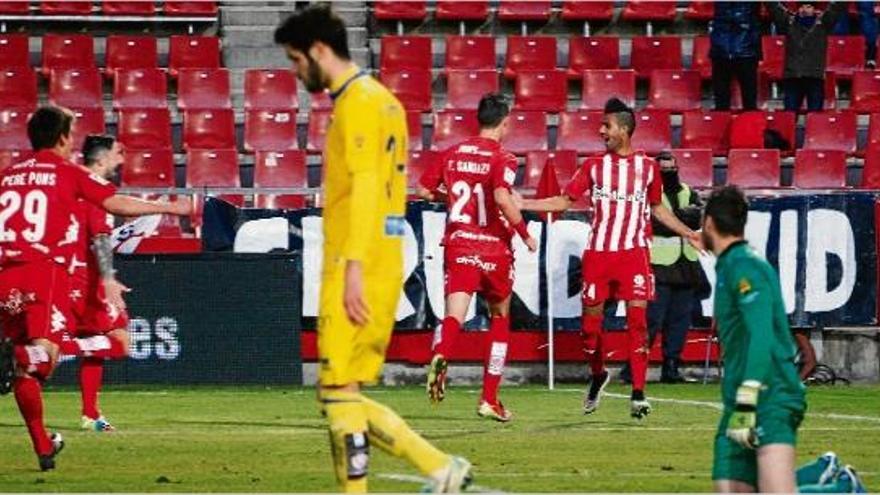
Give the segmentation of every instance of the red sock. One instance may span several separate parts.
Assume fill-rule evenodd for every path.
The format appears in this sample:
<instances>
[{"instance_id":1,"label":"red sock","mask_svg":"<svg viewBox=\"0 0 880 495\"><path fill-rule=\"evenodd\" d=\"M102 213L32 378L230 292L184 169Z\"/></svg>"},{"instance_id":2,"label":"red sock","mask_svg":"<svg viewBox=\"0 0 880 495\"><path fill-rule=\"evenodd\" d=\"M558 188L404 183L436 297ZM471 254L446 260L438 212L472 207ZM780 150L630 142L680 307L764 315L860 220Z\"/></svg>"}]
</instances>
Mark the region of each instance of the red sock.
<instances>
[{"instance_id":1,"label":"red sock","mask_svg":"<svg viewBox=\"0 0 880 495\"><path fill-rule=\"evenodd\" d=\"M627 308L627 335L630 369L631 367L632 389L643 391L645 388L648 362L646 308L631 306Z\"/></svg>"},{"instance_id":2,"label":"red sock","mask_svg":"<svg viewBox=\"0 0 880 495\"><path fill-rule=\"evenodd\" d=\"M448 359L453 348L455 340L461 332L461 323L453 317L448 316L442 321L441 331L439 336L435 334L435 338L433 348L434 353L438 353L441 354Z\"/></svg>"},{"instance_id":3,"label":"red sock","mask_svg":"<svg viewBox=\"0 0 880 495\"><path fill-rule=\"evenodd\" d=\"M484 366L482 400L494 404L498 402L497 395L503 375L503 371L507 356L510 328L510 318L498 316L490 319L490 328L486 338L487 344L484 349Z\"/></svg>"},{"instance_id":4,"label":"red sock","mask_svg":"<svg viewBox=\"0 0 880 495\"><path fill-rule=\"evenodd\" d=\"M14 347L14 354L15 360L19 368L24 370L28 374L42 380L47 379L51 374L53 367L48 353L41 346L28 346L18 345Z\"/></svg>"},{"instance_id":5,"label":"red sock","mask_svg":"<svg viewBox=\"0 0 880 495\"><path fill-rule=\"evenodd\" d=\"M582 317L582 331L583 343L588 362L590 366L592 376L597 376L605 373L605 361L602 330L603 314L591 315L585 313Z\"/></svg>"},{"instance_id":6,"label":"red sock","mask_svg":"<svg viewBox=\"0 0 880 495\"><path fill-rule=\"evenodd\" d=\"M53 451L53 445L43 423L43 404L41 394L42 387L39 381L32 377L17 377L13 385L15 398L32 440L35 452L39 455L50 455Z\"/></svg>"},{"instance_id":7,"label":"red sock","mask_svg":"<svg viewBox=\"0 0 880 495\"><path fill-rule=\"evenodd\" d=\"M102 384L104 364L104 359L98 358L84 358L81 360L80 373L80 380L82 403L82 415L96 420L100 415L98 408L98 396Z\"/></svg>"}]
</instances>

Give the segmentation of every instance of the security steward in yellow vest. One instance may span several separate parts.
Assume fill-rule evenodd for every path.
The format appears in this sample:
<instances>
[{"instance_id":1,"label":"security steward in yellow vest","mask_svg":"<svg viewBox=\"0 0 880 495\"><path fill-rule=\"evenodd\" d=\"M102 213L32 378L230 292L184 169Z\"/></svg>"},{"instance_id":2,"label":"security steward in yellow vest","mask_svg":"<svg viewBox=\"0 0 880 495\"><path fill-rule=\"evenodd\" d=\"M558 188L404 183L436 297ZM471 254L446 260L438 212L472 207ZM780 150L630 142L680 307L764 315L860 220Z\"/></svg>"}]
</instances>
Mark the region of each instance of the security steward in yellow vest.
<instances>
[{"instance_id":1,"label":"security steward in yellow vest","mask_svg":"<svg viewBox=\"0 0 880 495\"><path fill-rule=\"evenodd\" d=\"M681 383L686 381L679 371L680 356L685 343L687 332L692 323L692 311L695 300L695 294L702 281L702 269L698 261L698 253L686 240L676 235L654 219L652 223L653 235L651 254L651 263L656 285L655 300L649 303L647 314L649 335L649 343L653 344L658 331L663 333L663 362L660 382L669 383ZM680 220L691 228L696 229L700 227L702 201L697 193L680 181L675 157L670 152L662 152L656 158L660 168L664 189L662 203L674 213ZM628 380L629 370L625 367L621 374L624 381Z\"/></svg>"}]
</instances>

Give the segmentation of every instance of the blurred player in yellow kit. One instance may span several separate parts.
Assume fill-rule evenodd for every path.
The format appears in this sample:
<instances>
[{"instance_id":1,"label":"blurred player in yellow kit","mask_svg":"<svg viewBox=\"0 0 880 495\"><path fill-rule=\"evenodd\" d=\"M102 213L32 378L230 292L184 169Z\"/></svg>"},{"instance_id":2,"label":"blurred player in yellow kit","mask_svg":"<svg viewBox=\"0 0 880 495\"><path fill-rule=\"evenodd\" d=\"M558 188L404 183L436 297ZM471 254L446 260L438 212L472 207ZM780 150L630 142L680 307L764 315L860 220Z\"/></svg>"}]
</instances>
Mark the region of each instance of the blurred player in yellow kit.
<instances>
[{"instance_id":1,"label":"blurred player in yellow kit","mask_svg":"<svg viewBox=\"0 0 880 495\"><path fill-rule=\"evenodd\" d=\"M436 492L459 492L470 483L470 464L464 459L444 454L417 434L393 411L361 394L361 385L375 383L381 371L394 322L398 300L403 284L403 237L405 230L407 131L404 108L388 90L350 60L345 24L327 5L314 5L293 14L275 31L275 42L283 46L301 81L311 93L329 89L334 106L324 154L323 266L318 329L319 375L319 400L329 423L333 461L340 490L347 492L366 492L370 448L375 447L411 462L429 481L429 489Z\"/></svg>"}]
</instances>

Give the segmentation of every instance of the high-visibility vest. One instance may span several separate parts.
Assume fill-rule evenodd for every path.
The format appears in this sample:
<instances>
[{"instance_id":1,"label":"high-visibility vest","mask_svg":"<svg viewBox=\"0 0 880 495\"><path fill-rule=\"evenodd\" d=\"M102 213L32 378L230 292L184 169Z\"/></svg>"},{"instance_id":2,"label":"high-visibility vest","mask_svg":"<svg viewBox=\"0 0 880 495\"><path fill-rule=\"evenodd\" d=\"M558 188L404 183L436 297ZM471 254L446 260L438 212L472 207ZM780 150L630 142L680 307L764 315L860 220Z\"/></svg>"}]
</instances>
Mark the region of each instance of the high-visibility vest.
<instances>
[{"instance_id":1,"label":"high-visibility vest","mask_svg":"<svg viewBox=\"0 0 880 495\"><path fill-rule=\"evenodd\" d=\"M698 260L698 252L684 238L677 236L671 237L667 237L655 235L652 240L651 255L651 265L669 266L677 262L683 254L687 260L694 261ZM682 184L682 188L677 194L679 205L685 205L689 204L691 192L690 188L686 184ZM672 210L671 205L665 192L662 194L662 204L668 209Z\"/></svg>"}]
</instances>

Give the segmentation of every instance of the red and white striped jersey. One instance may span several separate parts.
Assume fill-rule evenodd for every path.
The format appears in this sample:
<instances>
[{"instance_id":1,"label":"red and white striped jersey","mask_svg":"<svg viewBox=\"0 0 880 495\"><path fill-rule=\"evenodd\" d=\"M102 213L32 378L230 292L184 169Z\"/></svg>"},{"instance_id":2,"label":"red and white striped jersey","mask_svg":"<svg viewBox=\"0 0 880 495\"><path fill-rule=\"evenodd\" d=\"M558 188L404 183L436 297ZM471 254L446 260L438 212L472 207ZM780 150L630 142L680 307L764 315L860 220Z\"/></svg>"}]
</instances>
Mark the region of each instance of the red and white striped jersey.
<instances>
[{"instance_id":1,"label":"red and white striped jersey","mask_svg":"<svg viewBox=\"0 0 880 495\"><path fill-rule=\"evenodd\" d=\"M592 157L585 160L565 189L565 194L574 201L589 191L588 199L592 204L594 212L590 239L585 249L596 251L611 252L643 248L649 248L651 206L660 203L662 198L662 183L657 162L641 153L625 156L608 153L601 157Z\"/></svg>"}]
</instances>

